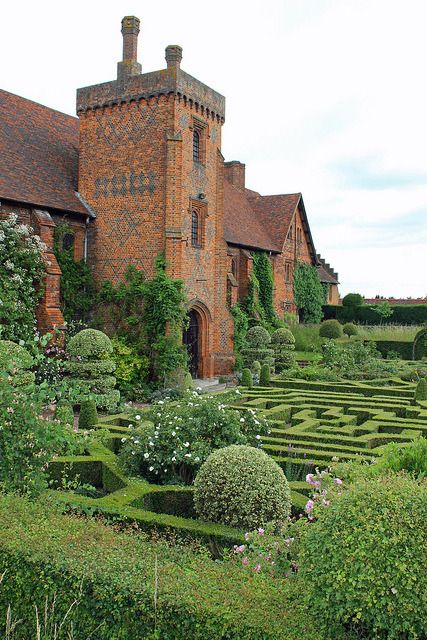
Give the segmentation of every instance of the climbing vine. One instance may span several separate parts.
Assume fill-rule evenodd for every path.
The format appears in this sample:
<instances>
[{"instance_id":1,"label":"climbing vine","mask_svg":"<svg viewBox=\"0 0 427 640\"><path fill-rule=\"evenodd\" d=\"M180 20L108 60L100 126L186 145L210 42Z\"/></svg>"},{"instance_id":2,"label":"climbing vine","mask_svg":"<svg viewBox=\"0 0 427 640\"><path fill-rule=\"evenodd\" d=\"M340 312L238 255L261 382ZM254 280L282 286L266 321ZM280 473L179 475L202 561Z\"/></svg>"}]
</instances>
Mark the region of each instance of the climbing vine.
<instances>
[{"instance_id":1,"label":"climbing vine","mask_svg":"<svg viewBox=\"0 0 427 640\"><path fill-rule=\"evenodd\" d=\"M298 262L294 270L294 274L293 287L295 304L302 313L304 323L319 323L322 318L322 306L324 303L324 291L320 282L318 274L315 267L302 262Z\"/></svg>"},{"instance_id":2,"label":"climbing vine","mask_svg":"<svg viewBox=\"0 0 427 640\"><path fill-rule=\"evenodd\" d=\"M65 234L73 235L71 227L65 222L60 222L56 227L54 237L54 253L61 269L60 290L61 308L64 318L68 322L74 320L87 320L94 301L95 289L94 280L90 267L84 260L74 261L74 249L73 242L71 247L67 249L63 249L63 241Z\"/></svg>"},{"instance_id":3,"label":"climbing vine","mask_svg":"<svg viewBox=\"0 0 427 640\"><path fill-rule=\"evenodd\" d=\"M0 338L14 341L27 340L34 335L36 320L36 311L39 300L43 293L43 279L45 271L42 255L45 246L37 235L33 235L30 227L19 222L17 214L11 214L8 218L0 221Z\"/></svg>"},{"instance_id":4,"label":"climbing vine","mask_svg":"<svg viewBox=\"0 0 427 640\"><path fill-rule=\"evenodd\" d=\"M253 270L259 284L258 295L259 305L262 312L263 319L269 323L274 324L277 319L274 309L273 300L274 282L272 264L266 252L253 252Z\"/></svg>"}]
</instances>

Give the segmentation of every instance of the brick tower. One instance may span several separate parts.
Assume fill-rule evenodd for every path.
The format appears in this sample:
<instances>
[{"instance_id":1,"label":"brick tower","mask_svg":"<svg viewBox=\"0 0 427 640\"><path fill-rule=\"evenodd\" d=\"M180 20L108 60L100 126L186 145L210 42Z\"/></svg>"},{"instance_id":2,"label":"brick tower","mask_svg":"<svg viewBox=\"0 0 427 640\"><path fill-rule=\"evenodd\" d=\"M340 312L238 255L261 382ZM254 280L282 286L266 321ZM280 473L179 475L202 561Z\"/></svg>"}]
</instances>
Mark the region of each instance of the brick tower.
<instances>
[{"instance_id":1,"label":"brick tower","mask_svg":"<svg viewBox=\"0 0 427 640\"><path fill-rule=\"evenodd\" d=\"M134 265L151 277L156 256L161 252L165 253L169 275L184 280L189 301L190 327L183 338L189 346L193 374L201 378L230 372L233 363L232 346L232 319L227 306L227 246L223 237L223 158L221 154L221 128L224 121L225 98L181 69L182 48L173 44L166 48L167 69L141 74L141 66L137 61L137 42L140 26L139 18L129 16L122 19L123 60L118 63L117 80L77 90L77 112L80 122L79 192L97 216L89 236L89 255L97 280L121 281L126 265Z\"/></svg>"}]
</instances>

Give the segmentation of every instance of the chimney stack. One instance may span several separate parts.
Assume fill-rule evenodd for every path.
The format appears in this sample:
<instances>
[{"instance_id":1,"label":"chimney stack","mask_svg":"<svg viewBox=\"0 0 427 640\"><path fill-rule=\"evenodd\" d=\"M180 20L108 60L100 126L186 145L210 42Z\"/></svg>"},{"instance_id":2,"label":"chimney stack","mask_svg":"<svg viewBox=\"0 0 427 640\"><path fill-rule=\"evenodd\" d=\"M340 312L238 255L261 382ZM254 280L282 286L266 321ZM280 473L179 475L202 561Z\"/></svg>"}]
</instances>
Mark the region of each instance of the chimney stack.
<instances>
[{"instance_id":1,"label":"chimney stack","mask_svg":"<svg viewBox=\"0 0 427 640\"><path fill-rule=\"evenodd\" d=\"M178 45L167 45L165 52L165 56L167 64L167 68L170 69L174 68L179 69L180 67L180 63L182 59L182 48Z\"/></svg>"},{"instance_id":2,"label":"chimney stack","mask_svg":"<svg viewBox=\"0 0 427 640\"><path fill-rule=\"evenodd\" d=\"M141 65L137 61L137 51L138 35L140 31L140 20L134 16L125 16L122 20L122 26L121 30L123 37L123 60L118 63L118 79L123 81L132 76L141 75Z\"/></svg>"}]
</instances>

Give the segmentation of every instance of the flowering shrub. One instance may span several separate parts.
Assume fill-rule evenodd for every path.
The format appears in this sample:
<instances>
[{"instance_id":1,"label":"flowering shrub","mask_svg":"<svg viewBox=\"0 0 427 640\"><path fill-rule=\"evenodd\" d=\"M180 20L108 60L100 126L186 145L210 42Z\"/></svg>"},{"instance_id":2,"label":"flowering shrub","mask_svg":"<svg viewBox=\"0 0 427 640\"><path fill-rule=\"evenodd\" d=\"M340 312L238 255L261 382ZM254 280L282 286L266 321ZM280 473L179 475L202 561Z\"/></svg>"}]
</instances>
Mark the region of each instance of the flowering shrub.
<instances>
[{"instance_id":1,"label":"flowering shrub","mask_svg":"<svg viewBox=\"0 0 427 640\"><path fill-rule=\"evenodd\" d=\"M246 532L244 536L245 540L244 544L234 546L232 553L235 558L238 558L242 566L255 573L267 573L276 575L287 578L295 575L298 569L298 564L293 557L293 548L294 538L289 535L289 526L279 527L276 525L269 524L264 527L260 527L251 532Z\"/></svg>"},{"instance_id":2,"label":"flowering shrub","mask_svg":"<svg viewBox=\"0 0 427 640\"><path fill-rule=\"evenodd\" d=\"M7 373L14 386L26 385L33 383L35 377L33 371L27 371L33 364L33 359L27 350L22 346L7 340L0 340L0 372Z\"/></svg>"},{"instance_id":3,"label":"flowering shrub","mask_svg":"<svg viewBox=\"0 0 427 640\"><path fill-rule=\"evenodd\" d=\"M258 417L253 410L238 411L228 408L221 397L200 395L196 392L189 392L182 400L176 401L161 400L154 404L149 412L144 413L144 418L151 422L152 428L144 429L144 432L130 430L129 436L123 444L119 459L124 469L161 483L165 483L178 480L190 485L196 472L212 451L233 443L260 446L262 435L268 432L268 426L265 420ZM143 417L135 411L132 415L137 424L141 423Z\"/></svg>"},{"instance_id":4,"label":"flowering shrub","mask_svg":"<svg viewBox=\"0 0 427 640\"><path fill-rule=\"evenodd\" d=\"M213 452L202 466L195 479L194 506L197 513L204 520L241 528L253 528L261 526L271 521L284 522L289 515L291 506L289 485L283 471L275 461L263 451L249 446L233 445Z\"/></svg>"},{"instance_id":5,"label":"flowering shrub","mask_svg":"<svg viewBox=\"0 0 427 640\"><path fill-rule=\"evenodd\" d=\"M350 379L365 379L381 377L388 377L396 373L398 368L395 362L383 360L372 342L368 343L364 343L361 341L355 341L344 346L340 345L333 341L329 341L328 343L323 345L323 360L325 367L340 377Z\"/></svg>"},{"instance_id":6,"label":"flowering shrub","mask_svg":"<svg viewBox=\"0 0 427 640\"><path fill-rule=\"evenodd\" d=\"M427 485L403 475L360 480L331 501L329 508L318 510L316 521L307 525L300 543L299 574L306 596L306 602L318 626L319 637L334 637L355 629L358 637L398 639L423 638L427 633L425 570L427 562Z\"/></svg>"},{"instance_id":7,"label":"flowering shrub","mask_svg":"<svg viewBox=\"0 0 427 640\"><path fill-rule=\"evenodd\" d=\"M0 221L0 338L16 341L28 339L34 332L36 321L35 315L38 302L42 292L41 285L45 271L42 256L45 246L37 235L32 235L32 230L27 225L19 224L17 214L11 214L8 218Z\"/></svg>"}]
</instances>

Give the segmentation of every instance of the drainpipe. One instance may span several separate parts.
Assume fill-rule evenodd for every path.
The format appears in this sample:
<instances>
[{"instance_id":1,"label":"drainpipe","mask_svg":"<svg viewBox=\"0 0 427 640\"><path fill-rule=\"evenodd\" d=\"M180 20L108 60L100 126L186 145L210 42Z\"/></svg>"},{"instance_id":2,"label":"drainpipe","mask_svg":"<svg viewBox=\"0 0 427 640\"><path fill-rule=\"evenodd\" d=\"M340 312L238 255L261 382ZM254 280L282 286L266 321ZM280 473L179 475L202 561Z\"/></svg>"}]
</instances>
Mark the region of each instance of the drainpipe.
<instances>
[{"instance_id":1,"label":"drainpipe","mask_svg":"<svg viewBox=\"0 0 427 640\"><path fill-rule=\"evenodd\" d=\"M84 262L87 263L88 243L88 232L89 220L90 220L89 216L87 216L85 225L84 244Z\"/></svg>"}]
</instances>

